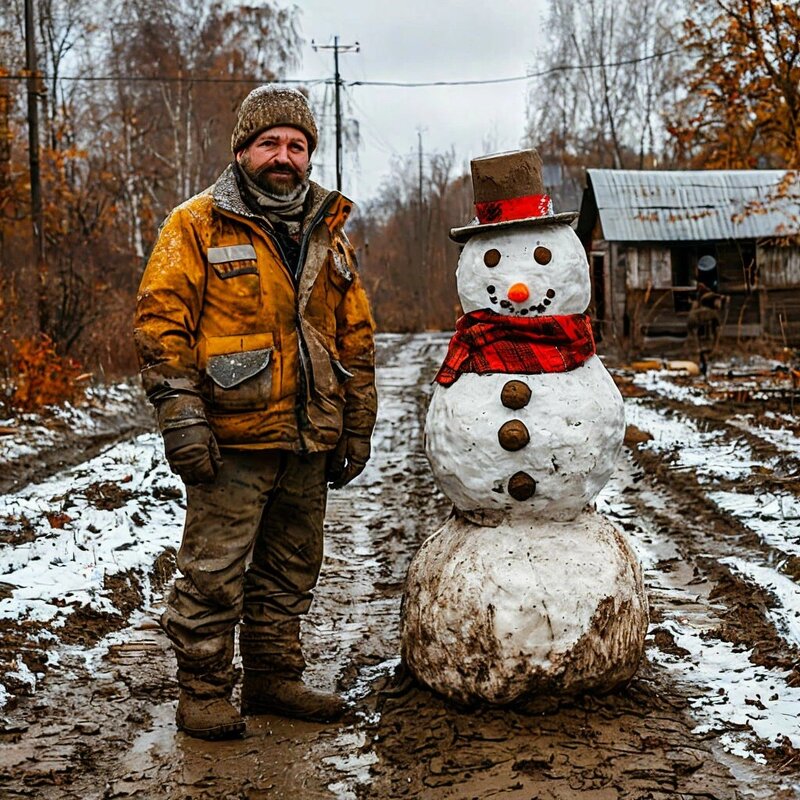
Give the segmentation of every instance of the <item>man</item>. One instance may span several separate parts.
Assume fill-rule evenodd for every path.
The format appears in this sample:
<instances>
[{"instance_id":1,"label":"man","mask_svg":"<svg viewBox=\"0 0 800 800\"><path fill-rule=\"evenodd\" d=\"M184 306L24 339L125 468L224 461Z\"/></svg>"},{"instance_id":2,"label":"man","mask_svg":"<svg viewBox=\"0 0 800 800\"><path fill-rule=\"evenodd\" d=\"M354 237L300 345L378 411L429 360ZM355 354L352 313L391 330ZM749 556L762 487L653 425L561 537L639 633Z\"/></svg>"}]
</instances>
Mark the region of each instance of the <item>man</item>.
<instances>
[{"instance_id":1,"label":"man","mask_svg":"<svg viewBox=\"0 0 800 800\"><path fill-rule=\"evenodd\" d=\"M177 653L179 693L177 727L196 737L212 739L241 735L246 725L229 699L236 678L232 662L237 623L243 668L242 714L275 713L323 722L338 719L344 708L341 697L306 687L301 678L305 665L299 639L300 617L308 611L322 561L322 531L327 487L341 488L362 471L368 459L375 412L373 321L355 266L354 252L342 229L353 204L337 192L328 192L309 180L310 159L318 140L316 123L304 95L294 90L268 84L251 92L241 106L232 137L233 160L211 188L174 209L163 226L142 279L135 322L135 336L144 387L154 405L168 461L187 486L187 512L176 581L161 622Z\"/></svg>"},{"instance_id":2,"label":"man","mask_svg":"<svg viewBox=\"0 0 800 800\"><path fill-rule=\"evenodd\" d=\"M708 371L708 359L714 352L718 344L721 331L721 311L725 298L711 287L698 280L695 298L692 302L687 319L687 331L689 339L694 343L698 353L701 374L706 378Z\"/></svg>"}]
</instances>

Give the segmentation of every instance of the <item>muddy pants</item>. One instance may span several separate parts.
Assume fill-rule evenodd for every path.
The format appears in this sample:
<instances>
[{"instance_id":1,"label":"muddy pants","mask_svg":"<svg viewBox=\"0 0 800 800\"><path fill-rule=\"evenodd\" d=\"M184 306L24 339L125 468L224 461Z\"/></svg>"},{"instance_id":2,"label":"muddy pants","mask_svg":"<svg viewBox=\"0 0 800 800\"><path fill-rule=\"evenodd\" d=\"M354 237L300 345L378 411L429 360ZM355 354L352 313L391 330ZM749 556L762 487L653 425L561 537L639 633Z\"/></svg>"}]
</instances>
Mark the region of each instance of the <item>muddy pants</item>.
<instances>
[{"instance_id":1,"label":"muddy pants","mask_svg":"<svg viewBox=\"0 0 800 800\"><path fill-rule=\"evenodd\" d=\"M300 617L309 610L323 557L323 526L327 486L325 479L326 453L299 455L282 451L227 451L223 451L223 465L214 484L187 487L187 512L183 538L177 561L180 572L160 621L177 653L179 685L198 696L227 696L236 679L232 665L235 626L240 622L240 649L245 670L269 671L292 675L301 673L305 666L299 639Z\"/></svg>"}]
</instances>

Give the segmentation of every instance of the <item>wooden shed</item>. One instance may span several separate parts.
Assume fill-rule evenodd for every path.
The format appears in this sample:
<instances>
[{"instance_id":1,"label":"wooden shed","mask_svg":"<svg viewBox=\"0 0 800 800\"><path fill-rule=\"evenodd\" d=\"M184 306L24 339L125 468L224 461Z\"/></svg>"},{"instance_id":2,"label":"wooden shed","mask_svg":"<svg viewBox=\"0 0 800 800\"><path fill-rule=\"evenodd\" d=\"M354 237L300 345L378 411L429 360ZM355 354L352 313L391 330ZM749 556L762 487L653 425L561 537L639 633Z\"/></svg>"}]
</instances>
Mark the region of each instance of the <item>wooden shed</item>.
<instances>
[{"instance_id":1,"label":"wooden shed","mask_svg":"<svg viewBox=\"0 0 800 800\"><path fill-rule=\"evenodd\" d=\"M594 315L598 337L632 341L635 347L664 347L687 338L687 315L698 290L698 282L711 285L724 301L721 308L722 336L739 338L769 336L790 345L800 345L800 178L797 173L776 170L708 171L644 171L589 169L577 229L586 249L592 273Z\"/></svg>"}]
</instances>

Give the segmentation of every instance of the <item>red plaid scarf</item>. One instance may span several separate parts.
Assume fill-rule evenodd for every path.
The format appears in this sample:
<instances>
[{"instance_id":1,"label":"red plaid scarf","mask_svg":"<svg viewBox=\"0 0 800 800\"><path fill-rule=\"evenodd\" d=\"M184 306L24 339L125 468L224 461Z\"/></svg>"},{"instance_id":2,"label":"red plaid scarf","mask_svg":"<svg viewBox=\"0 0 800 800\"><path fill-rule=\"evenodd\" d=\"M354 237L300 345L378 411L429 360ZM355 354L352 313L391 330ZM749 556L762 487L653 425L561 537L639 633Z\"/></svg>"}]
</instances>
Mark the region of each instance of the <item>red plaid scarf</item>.
<instances>
[{"instance_id":1,"label":"red plaid scarf","mask_svg":"<svg viewBox=\"0 0 800 800\"><path fill-rule=\"evenodd\" d=\"M596 352L589 316L583 314L537 317L521 317L501 315L488 310L480 310L463 315L456 323L456 332L450 342L447 355L434 380L447 387L455 382L462 373L509 373L532 374L562 372L573 370L582 364Z\"/></svg>"}]
</instances>

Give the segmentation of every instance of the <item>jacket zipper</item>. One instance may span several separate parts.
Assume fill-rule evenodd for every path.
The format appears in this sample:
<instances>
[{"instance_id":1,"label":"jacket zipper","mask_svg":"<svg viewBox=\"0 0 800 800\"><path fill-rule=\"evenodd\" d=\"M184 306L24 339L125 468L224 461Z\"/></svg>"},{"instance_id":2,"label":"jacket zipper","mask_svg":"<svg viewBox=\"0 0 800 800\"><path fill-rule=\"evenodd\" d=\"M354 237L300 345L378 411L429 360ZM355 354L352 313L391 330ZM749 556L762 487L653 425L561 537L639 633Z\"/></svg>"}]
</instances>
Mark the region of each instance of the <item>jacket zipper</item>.
<instances>
[{"instance_id":1,"label":"jacket zipper","mask_svg":"<svg viewBox=\"0 0 800 800\"><path fill-rule=\"evenodd\" d=\"M301 324L299 285L305 265L305 259L307 252L310 236L322 219L334 198L334 193L329 193L301 238L297 272L295 278L297 290L296 295L296 327L298 339L299 371L299 381L305 397L305 402L301 404L299 392L295 409L302 454L308 452L303 431L304 426L308 424L307 406L311 399L311 391L310 378L313 374L310 367L310 360Z\"/></svg>"},{"instance_id":2,"label":"jacket zipper","mask_svg":"<svg viewBox=\"0 0 800 800\"><path fill-rule=\"evenodd\" d=\"M291 268L279 241L270 230L259 224L259 228L266 234L273 243L289 273L293 276L296 289L295 323L298 337L298 351L299 387L298 396L295 406L295 413L301 450L301 454L306 454L308 450L303 430L308 424L307 404L311 401L310 368L310 361L305 340L302 333L300 307L299 284L305 266L304 262L307 252L310 236L322 219L334 198L335 193L331 192L325 199L301 238L296 274ZM301 403L301 397L306 401Z\"/></svg>"}]
</instances>

